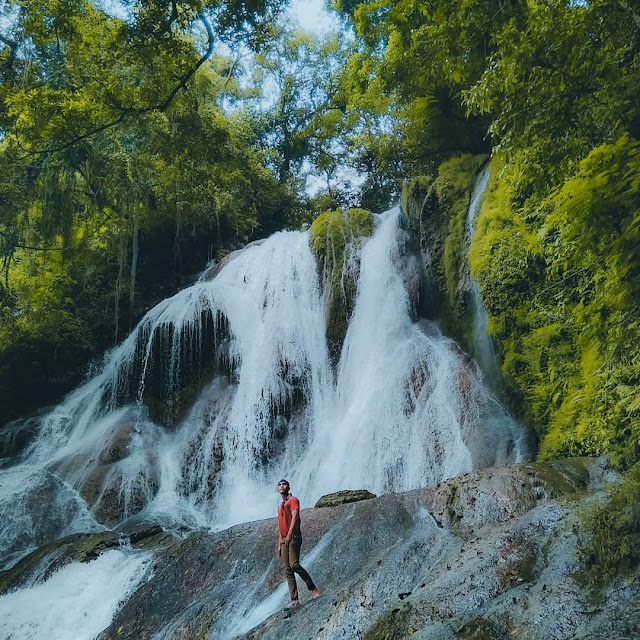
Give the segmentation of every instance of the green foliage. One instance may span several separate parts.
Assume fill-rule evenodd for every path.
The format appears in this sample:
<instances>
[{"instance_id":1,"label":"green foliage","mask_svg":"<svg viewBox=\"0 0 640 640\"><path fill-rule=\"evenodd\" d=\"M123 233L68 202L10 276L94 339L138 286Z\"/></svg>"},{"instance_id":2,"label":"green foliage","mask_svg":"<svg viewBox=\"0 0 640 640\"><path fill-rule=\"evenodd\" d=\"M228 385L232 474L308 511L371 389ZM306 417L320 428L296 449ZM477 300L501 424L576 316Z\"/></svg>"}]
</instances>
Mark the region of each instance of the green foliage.
<instances>
[{"instance_id":1,"label":"green foliage","mask_svg":"<svg viewBox=\"0 0 640 640\"><path fill-rule=\"evenodd\" d=\"M518 207L518 182L524 167L516 162L502 167L500 158L494 158L491 183L478 219L470 256L472 273L480 284L483 300L490 315L490 327L501 351L503 376L512 393L512 399L522 418L536 430L541 440L541 458L609 453L619 466L629 466L640 458L640 323L640 303L639 266L640 228L638 215L640 143L625 136L616 142L595 148L581 164L575 176L546 198L530 198L525 207Z\"/></svg>"},{"instance_id":2,"label":"green foliage","mask_svg":"<svg viewBox=\"0 0 640 640\"><path fill-rule=\"evenodd\" d=\"M341 4L340 8L351 16L357 33L361 37L360 45L346 65L343 80L350 117L358 121L352 143L359 151L357 167L369 175L385 172L390 180L402 180L406 175L435 174L438 165L451 156L464 152L476 155L488 150L485 135L489 122L485 117L468 114L461 94L481 76L487 56L496 48L491 33L504 22L521 13L520 2L450 2L431 0L427 2L379 0L371 2Z\"/></svg>"},{"instance_id":3,"label":"green foliage","mask_svg":"<svg viewBox=\"0 0 640 640\"><path fill-rule=\"evenodd\" d=\"M170 294L222 247L234 247L285 226L295 207L295 199L270 171L255 118L244 108L227 115L220 106L225 96L244 97L233 75L238 66L212 56L214 38L237 44L265 44L264 19L271 18L280 5L278 0L251 3L157 2L134 3L128 21L115 19L88 1L16 2L9 18L1 24L0 185L0 421L57 399L83 376L88 361L119 340L151 305Z\"/></svg>"},{"instance_id":4,"label":"green foliage","mask_svg":"<svg viewBox=\"0 0 640 640\"><path fill-rule=\"evenodd\" d=\"M374 219L371 212L361 209L350 209L345 212L341 210L329 211L320 214L310 227L311 247L316 257L321 278L327 299L327 337L332 358L337 363L355 301L358 265L357 260L358 251L364 240L372 235L374 230Z\"/></svg>"},{"instance_id":5,"label":"green foliage","mask_svg":"<svg viewBox=\"0 0 640 640\"><path fill-rule=\"evenodd\" d=\"M520 187L522 191L553 188L571 172L574 164L600 143L613 141L626 131L638 139L640 132L638 106L640 95L640 12L631 2L543 0L524 4L520 19L512 18L495 25L492 31L496 45L476 83L462 94L471 113L490 115L492 120L488 131L508 154L526 152L527 171Z\"/></svg>"},{"instance_id":6,"label":"green foliage","mask_svg":"<svg viewBox=\"0 0 640 640\"><path fill-rule=\"evenodd\" d=\"M256 57L257 72L260 79L269 78L278 88L277 100L263 115L269 126L265 129L264 144L271 150L270 159L281 183L304 179L310 171L317 180L322 176L327 185L331 185L343 156L337 143L340 137L344 116L340 106L339 90L336 76L344 55L346 46L340 34L333 34L323 39L303 31L294 31L283 27L269 44Z\"/></svg>"},{"instance_id":7,"label":"green foliage","mask_svg":"<svg viewBox=\"0 0 640 640\"><path fill-rule=\"evenodd\" d=\"M606 500L592 504L584 510L581 516L581 528L579 540L579 557L582 569L596 593L614 581L626 576L640 565L640 464L637 464L624 474L621 482L609 486Z\"/></svg>"},{"instance_id":8,"label":"green foliage","mask_svg":"<svg viewBox=\"0 0 640 640\"><path fill-rule=\"evenodd\" d=\"M616 140L625 133L640 138L640 13L632 2L567 2L563 0L509 1L379 0L368 2L335 2L335 6L350 18L361 41L345 67L343 82L354 133L352 139L359 170L370 176L384 171L389 181L422 174L435 175L438 165L460 151L476 154L489 151L489 140L500 147L511 163L517 154L523 170L517 189L522 204L532 193L546 195L574 172L577 164L596 146ZM386 189L393 195L393 184Z\"/></svg>"}]
</instances>

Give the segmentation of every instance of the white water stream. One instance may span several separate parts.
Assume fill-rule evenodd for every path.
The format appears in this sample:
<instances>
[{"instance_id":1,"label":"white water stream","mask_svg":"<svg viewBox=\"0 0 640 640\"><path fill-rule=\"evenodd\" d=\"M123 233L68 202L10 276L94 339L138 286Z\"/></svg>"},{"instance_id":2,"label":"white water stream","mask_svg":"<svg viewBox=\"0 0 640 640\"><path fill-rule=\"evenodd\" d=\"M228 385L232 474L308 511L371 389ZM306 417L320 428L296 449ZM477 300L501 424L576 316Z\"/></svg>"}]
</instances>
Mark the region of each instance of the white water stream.
<instances>
[{"instance_id":1,"label":"white water stream","mask_svg":"<svg viewBox=\"0 0 640 640\"><path fill-rule=\"evenodd\" d=\"M115 613L134 591L147 574L152 553L129 553L119 550L109 550L90 563L73 563L62 568L44 582L12 592L0 598L0 637L7 640L92 640L110 623Z\"/></svg>"},{"instance_id":2,"label":"white water stream","mask_svg":"<svg viewBox=\"0 0 640 640\"><path fill-rule=\"evenodd\" d=\"M489 332L489 318L482 301L478 282L471 278L471 308L473 320L472 331L475 359L482 370L489 387L494 390L499 390L501 383L501 377L498 360L493 340ZM466 234L467 244L467 253L473 237L476 220L481 208L483 198L489 183L490 175L490 163L479 172L468 209ZM515 462L522 462L529 451L525 432L512 417L505 413L503 417L503 428L511 433L510 438L513 442Z\"/></svg>"},{"instance_id":3,"label":"white water stream","mask_svg":"<svg viewBox=\"0 0 640 640\"><path fill-rule=\"evenodd\" d=\"M289 477L294 491L306 508L325 492L363 488L378 493L424 487L478 467L509 462L516 458L514 425L484 385L478 367L432 323L414 322L403 277L408 266L400 248L406 240L397 208L380 216L376 233L362 248L356 302L336 372L330 364L325 333L326 309L307 232L281 232L241 253L210 281L201 280L151 309L125 341L108 355L101 373L76 390L43 419L40 434L17 466L0 471L0 504L6 517L0 539L0 557L8 566L42 543L70 532L97 530L138 514L169 527L223 528L236 523L274 515L276 480ZM162 398L180 392L185 376L204 362L215 362L217 374L211 374L184 417L171 427L158 425L147 408L153 394ZM6 604L15 594L0 598L0 608Z\"/></svg>"}]
</instances>

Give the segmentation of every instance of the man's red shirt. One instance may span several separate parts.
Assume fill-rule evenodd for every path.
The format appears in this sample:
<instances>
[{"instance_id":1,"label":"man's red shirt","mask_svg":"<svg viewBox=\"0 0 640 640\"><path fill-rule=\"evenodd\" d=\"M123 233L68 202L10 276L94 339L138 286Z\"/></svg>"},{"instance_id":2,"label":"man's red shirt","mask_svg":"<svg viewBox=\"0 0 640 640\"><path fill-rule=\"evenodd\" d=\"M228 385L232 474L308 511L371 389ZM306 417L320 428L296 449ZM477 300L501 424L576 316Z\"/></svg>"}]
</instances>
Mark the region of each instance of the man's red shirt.
<instances>
[{"instance_id":1,"label":"man's red shirt","mask_svg":"<svg viewBox=\"0 0 640 640\"><path fill-rule=\"evenodd\" d=\"M289 497L278 506L278 517L279 531L282 538L285 538L288 534L292 519L292 511L297 510L298 512L298 517L292 533L301 533L300 526L300 506L299 501L294 495L289 495Z\"/></svg>"}]
</instances>

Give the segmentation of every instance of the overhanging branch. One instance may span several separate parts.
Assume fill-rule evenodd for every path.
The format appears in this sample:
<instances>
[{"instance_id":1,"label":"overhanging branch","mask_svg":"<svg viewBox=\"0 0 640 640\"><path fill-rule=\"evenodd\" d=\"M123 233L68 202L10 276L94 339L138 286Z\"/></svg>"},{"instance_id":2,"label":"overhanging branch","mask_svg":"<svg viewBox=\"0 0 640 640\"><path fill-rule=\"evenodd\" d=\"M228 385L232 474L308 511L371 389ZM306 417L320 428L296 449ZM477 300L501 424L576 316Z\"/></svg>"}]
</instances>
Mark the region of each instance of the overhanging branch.
<instances>
[{"instance_id":1,"label":"overhanging branch","mask_svg":"<svg viewBox=\"0 0 640 640\"><path fill-rule=\"evenodd\" d=\"M89 138L123 122L128 117L156 111L163 112L169 107L179 92L186 89L189 81L197 71L211 56L214 49L214 35L212 27L205 16L201 14L200 21L204 26L207 33L207 47L205 52L191 68L179 78L178 84L172 89L165 100L157 104L144 107L125 107L119 104L111 94L108 95L114 109L121 112L119 117L113 120L75 137L64 144L35 150L28 150L18 141L20 148L25 152L25 156L42 155L60 152L66 150L81 141Z\"/></svg>"}]
</instances>

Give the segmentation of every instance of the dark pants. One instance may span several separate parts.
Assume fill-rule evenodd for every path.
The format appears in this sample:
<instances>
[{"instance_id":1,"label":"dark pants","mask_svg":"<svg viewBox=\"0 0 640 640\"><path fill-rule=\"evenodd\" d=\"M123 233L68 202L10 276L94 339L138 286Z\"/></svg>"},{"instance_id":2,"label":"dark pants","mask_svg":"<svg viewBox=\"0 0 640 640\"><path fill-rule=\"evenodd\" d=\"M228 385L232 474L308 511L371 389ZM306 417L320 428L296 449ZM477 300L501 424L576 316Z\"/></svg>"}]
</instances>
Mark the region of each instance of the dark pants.
<instances>
[{"instance_id":1,"label":"dark pants","mask_svg":"<svg viewBox=\"0 0 640 640\"><path fill-rule=\"evenodd\" d=\"M299 575L305 583L310 592L316 588L316 587L306 570L300 565L299 560L300 550L302 541L302 537L293 537L290 543L282 542L280 548L280 557L285 570L291 601L298 601L298 594L295 573Z\"/></svg>"}]
</instances>

